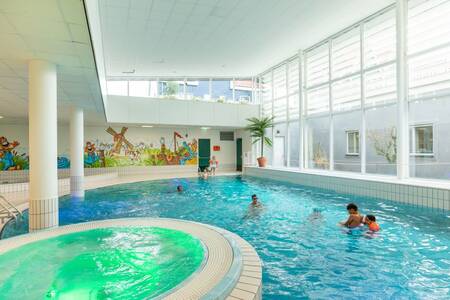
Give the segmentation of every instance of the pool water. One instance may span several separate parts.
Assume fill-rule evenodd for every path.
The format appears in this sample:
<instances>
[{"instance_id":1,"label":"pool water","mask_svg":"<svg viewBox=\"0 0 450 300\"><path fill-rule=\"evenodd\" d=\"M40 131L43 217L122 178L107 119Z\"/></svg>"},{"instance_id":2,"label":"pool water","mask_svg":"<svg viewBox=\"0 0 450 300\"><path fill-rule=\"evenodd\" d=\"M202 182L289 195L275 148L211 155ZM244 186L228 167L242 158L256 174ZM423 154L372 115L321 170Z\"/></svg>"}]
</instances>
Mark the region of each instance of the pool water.
<instances>
[{"instance_id":1,"label":"pool water","mask_svg":"<svg viewBox=\"0 0 450 300\"><path fill-rule=\"evenodd\" d=\"M431 210L378 199L352 196L275 181L248 177L224 177L203 179L163 180L120 185L87 191L84 201L74 200L67 196L60 199L60 224L66 224L110 218L141 216L178 218L212 224L237 233L253 245L264 262L263 273L263 299L300 299L304 298L325 299L450 299L450 215L442 211ZM347 231L335 224L347 218L346 205L350 202L357 203L362 214L375 214L382 230L374 235L366 234L365 230ZM28 226L26 221L20 224L9 223L3 235L8 236L24 232ZM255 192L263 204L263 209L249 209L250 198ZM178 194L175 187L179 184L183 185L184 191ZM315 207L321 212L317 215L312 214Z\"/></svg>"},{"instance_id":2,"label":"pool water","mask_svg":"<svg viewBox=\"0 0 450 300\"><path fill-rule=\"evenodd\" d=\"M199 240L183 232L155 227L131 227L119 228L111 227L72 233L31 243L9 251L0 256L0 299L71 299L75 300L90 299L146 299L160 295L176 286L191 275L202 263L204 254L203 247Z\"/></svg>"}]
</instances>

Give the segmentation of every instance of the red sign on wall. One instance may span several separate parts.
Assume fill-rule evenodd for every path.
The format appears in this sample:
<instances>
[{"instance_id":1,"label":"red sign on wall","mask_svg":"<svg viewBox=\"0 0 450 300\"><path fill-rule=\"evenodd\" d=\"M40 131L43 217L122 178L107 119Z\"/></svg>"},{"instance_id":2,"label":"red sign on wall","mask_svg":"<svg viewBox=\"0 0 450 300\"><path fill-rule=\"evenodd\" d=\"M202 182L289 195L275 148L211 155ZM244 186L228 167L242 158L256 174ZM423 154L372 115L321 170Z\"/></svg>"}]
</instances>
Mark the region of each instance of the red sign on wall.
<instances>
[{"instance_id":1,"label":"red sign on wall","mask_svg":"<svg viewBox=\"0 0 450 300\"><path fill-rule=\"evenodd\" d=\"M213 151L220 151L220 146L216 145L213 146Z\"/></svg>"}]
</instances>

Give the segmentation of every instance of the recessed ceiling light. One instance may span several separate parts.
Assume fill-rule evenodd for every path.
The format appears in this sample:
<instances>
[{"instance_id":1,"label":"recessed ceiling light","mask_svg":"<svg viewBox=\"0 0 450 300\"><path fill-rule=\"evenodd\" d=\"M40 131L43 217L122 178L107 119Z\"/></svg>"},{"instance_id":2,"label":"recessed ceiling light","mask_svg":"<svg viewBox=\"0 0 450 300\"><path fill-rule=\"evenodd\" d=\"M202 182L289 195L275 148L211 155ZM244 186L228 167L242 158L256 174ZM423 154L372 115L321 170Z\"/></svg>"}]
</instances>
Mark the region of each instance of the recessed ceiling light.
<instances>
[{"instance_id":1,"label":"recessed ceiling light","mask_svg":"<svg viewBox=\"0 0 450 300\"><path fill-rule=\"evenodd\" d=\"M2 116L0 116L0 119L5 118Z\"/></svg>"},{"instance_id":2,"label":"recessed ceiling light","mask_svg":"<svg viewBox=\"0 0 450 300\"><path fill-rule=\"evenodd\" d=\"M152 125L141 125L141 127L146 128L151 128L154 126Z\"/></svg>"},{"instance_id":3,"label":"recessed ceiling light","mask_svg":"<svg viewBox=\"0 0 450 300\"><path fill-rule=\"evenodd\" d=\"M210 127L201 127L202 130L206 130L210 129Z\"/></svg>"}]
</instances>

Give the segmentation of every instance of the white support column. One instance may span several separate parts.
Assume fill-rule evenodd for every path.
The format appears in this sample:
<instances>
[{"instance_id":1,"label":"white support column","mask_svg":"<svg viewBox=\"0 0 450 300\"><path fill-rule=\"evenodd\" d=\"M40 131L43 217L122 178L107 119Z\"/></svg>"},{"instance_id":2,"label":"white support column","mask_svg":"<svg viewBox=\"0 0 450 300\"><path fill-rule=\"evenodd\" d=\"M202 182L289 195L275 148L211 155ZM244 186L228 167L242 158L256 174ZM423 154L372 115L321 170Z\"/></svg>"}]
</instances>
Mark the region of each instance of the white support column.
<instances>
[{"instance_id":1,"label":"white support column","mask_svg":"<svg viewBox=\"0 0 450 300\"><path fill-rule=\"evenodd\" d=\"M70 121L70 185L71 193L72 197L80 198L84 198L84 155L83 151L84 143L84 119L83 110L79 108L74 107L71 112Z\"/></svg>"},{"instance_id":2,"label":"white support column","mask_svg":"<svg viewBox=\"0 0 450 300\"><path fill-rule=\"evenodd\" d=\"M271 74L271 117L274 117L274 70L272 67ZM273 166L274 166L274 152L275 134L275 126L271 128L271 137L272 143L271 156L271 160L270 165Z\"/></svg>"},{"instance_id":3,"label":"white support column","mask_svg":"<svg viewBox=\"0 0 450 300\"><path fill-rule=\"evenodd\" d=\"M333 110L333 103L332 86L331 82L332 76L332 40L329 40L329 94L329 170L334 170L334 131Z\"/></svg>"},{"instance_id":4,"label":"white support column","mask_svg":"<svg viewBox=\"0 0 450 300\"><path fill-rule=\"evenodd\" d=\"M299 62L300 67L299 70L299 84L300 91L299 95L300 99L299 107L300 135L300 170L304 170L304 169L309 167L308 146L309 142L308 137L307 121L306 123L305 117L307 113L307 107L308 103L306 86L307 88L307 60L305 56L303 51L299 51L299 57L300 61Z\"/></svg>"},{"instance_id":5,"label":"white support column","mask_svg":"<svg viewBox=\"0 0 450 300\"><path fill-rule=\"evenodd\" d=\"M286 143L285 141L286 151L285 150L286 157L285 159L286 163L285 167L290 167L290 142L291 144L290 137L290 125L289 104L289 92L290 94L289 87L289 61L288 61L285 68L286 70L286 81L285 85L286 91L286 125L285 129L286 129L285 133Z\"/></svg>"},{"instance_id":6,"label":"white support column","mask_svg":"<svg viewBox=\"0 0 450 300\"><path fill-rule=\"evenodd\" d=\"M365 95L365 91L364 68L364 22L360 26L360 70L361 74L360 78L361 82L361 123L359 136L360 138L360 153L361 173L364 174L366 173L366 118Z\"/></svg>"},{"instance_id":7,"label":"white support column","mask_svg":"<svg viewBox=\"0 0 450 300\"><path fill-rule=\"evenodd\" d=\"M29 62L29 149L30 169L29 174L30 178L29 191L29 230L31 231L58 226L58 189L57 166L57 74L55 65L45 61L35 60Z\"/></svg>"},{"instance_id":8,"label":"white support column","mask_svg":"<svg viewBox=\"0 0 450 300\"><path fill-rule=\"evenodd\" d=\"M396 37L397 41L397 97L398 104L397 117L397 175L399 179L403 179L409 177L409 151L408 146L409 138L408 129L409 131L408 110L408 98L407 67L407 0L396 0L396 25L397 33Z\"/></svg>"}]
</instances>

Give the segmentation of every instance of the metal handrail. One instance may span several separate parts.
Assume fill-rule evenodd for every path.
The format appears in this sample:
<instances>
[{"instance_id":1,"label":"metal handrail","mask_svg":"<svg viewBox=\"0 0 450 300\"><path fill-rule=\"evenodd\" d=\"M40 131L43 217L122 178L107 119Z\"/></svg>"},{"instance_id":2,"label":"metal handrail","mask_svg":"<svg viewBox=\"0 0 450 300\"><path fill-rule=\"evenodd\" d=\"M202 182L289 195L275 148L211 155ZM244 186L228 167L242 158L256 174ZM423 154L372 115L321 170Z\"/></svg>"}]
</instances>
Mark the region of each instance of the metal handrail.
<instances>
[{"instance_id":1,"label":"metal handrail","mask_svg":"<svg viewBox=\"0 0 450 300\"><path fill-rule=\"evenodd\" d=\"M0 206L4 208L3 209L7 210L10 214L11 215L16 219L18 214L19 215L22 216L22 212L15 206L2 195L0 195L0 199L4 199L2 200L10 207L8 207L3 203L0 200ZM12 208L13 210L10 209Z\"/></svg>"}]
</instances>

